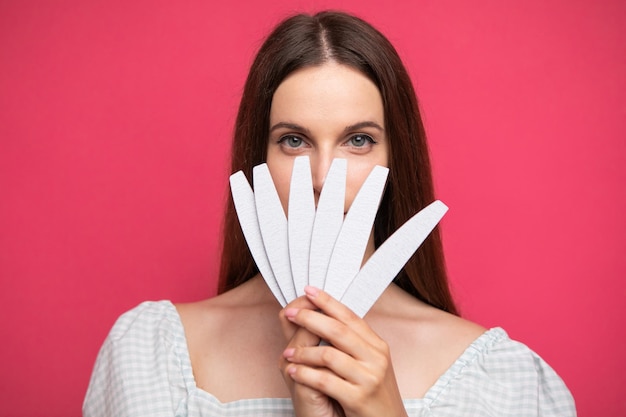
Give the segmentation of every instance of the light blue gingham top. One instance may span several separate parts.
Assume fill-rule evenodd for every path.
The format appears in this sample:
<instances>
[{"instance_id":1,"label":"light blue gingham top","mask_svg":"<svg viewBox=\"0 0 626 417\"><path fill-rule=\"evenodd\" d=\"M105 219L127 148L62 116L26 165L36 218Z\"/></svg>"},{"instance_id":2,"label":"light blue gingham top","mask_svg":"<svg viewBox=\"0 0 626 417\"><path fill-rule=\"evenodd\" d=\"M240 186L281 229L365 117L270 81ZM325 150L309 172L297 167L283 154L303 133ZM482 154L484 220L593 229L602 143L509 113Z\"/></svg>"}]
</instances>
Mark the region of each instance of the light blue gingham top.
<instances>
[{"instance_id":1,"label":"light blue gingham top","mask_svg":"<svg viewBox=\"0 0 626 417\"><path fill-rule=\"evenodd\" d=\"M196 387L183 327L176 309L170 301L144 302L120 317L108 336L99 353L83 406L83 416L178 416L201 417L216 416L259 417L268 416L281 417L294 416L291 400L283 398L249 399L223 403L211 394ZM407 399L403 401L410 416L448 417L471 416L487 417L576 416L573 398L563 382L552 368L526 346L510 339L502 328L494 328L486 332L474 341L458 359L438 380L422 399Z\"/></svg>"}]
</instances>

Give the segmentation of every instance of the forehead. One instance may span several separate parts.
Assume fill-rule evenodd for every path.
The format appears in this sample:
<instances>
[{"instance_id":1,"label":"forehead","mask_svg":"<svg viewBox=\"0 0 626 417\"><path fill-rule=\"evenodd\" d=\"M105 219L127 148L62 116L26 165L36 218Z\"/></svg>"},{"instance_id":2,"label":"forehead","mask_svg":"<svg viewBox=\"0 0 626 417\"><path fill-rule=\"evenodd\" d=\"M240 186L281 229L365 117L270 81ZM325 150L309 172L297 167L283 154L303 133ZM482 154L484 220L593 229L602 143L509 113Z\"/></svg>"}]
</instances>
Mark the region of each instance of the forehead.
<instances>
[{"instance_id":1,"label":"forehead","mask_svg":"<svg viewBox=\"0 0 626 417\"><path fill-rule=\"evenodd\" d=\"M374 121L383 127L384 119L384 114L382 98L378 89L372 81L359 71L351 67L332 62L318 66L306 67L293 72L279 85L273 97L270 114L270 124L281 122L316 123L332 124L330 123L350 124L363 121Z\"/></svg>"}]
</instances>

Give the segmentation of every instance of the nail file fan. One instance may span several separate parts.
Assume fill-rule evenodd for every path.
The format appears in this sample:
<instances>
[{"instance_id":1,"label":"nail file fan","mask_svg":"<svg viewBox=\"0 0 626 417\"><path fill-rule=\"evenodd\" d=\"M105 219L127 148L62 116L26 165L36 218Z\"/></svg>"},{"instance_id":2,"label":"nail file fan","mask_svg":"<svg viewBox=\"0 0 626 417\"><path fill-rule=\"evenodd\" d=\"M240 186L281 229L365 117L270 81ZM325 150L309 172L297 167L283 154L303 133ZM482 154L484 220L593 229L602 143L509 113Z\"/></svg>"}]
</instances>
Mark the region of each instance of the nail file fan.
<instances>
[{"instance_id":1,"label":"nail file fan","mask_svg":"<svg viewBox=\"0 0 626 417\"><path fill-rule=\"evenodd\" d=\"M297 298L292 277L289 254L287 220L268 168L266 164L261 164L253 168L254 193L259 225L264 246L274 275L284 297L288 303Z\"/></svg>"},{"instance_id":2,"label":"nail file fan","mask_svg":"<svg viewBox=\"0 0 626 417\"><path fill-rule=\"evenodd\" d=\"M437 200L412 217L383 243L370 258L352 282L340 300L344 304L360 317L364 316L389 284L446 213L448 209L445 204Z\"/></svg>"},{"instance_id":3,"label":"nail file fan","mask_svg":"<svg viewBox=\"0 0 626 417\"><path fill-rule=\"evenodd\" d=\"M375 166L357 194L345 218L333 250L327 272L324 290L337 300L341 299L353 278L357 275L362 263L364 254L383 192L389 169L384 167Z\"/></svg>"},{"instance_id":4,"label":"nail file fan","mask_svg":"<svg viewBox=\"0 0 626 417\"><path fill-rule=\"evenodd\" d=\"M262 276L266 282L272 293L282 306L284 307L287 303L279 287L267 257L259 225L254 194L243 172L240 171L230 176L230 185L234 203L238 218L245 238L254 260Z\"/></svg>"},{"instance_id":5,"label":"nail file fan","mask_svg":"<svg viewBox=\"0 0 626 417\"><path fill-rule=\"evenodd\" d=\"M345 159L334 159L329 169L321 191L316 210L311 240L309 260L309 273L308 284L319 288L324 288L326 275L332 252L343 223L344 216L345 191L347 163Z\"/></svg>"},{"instance_id":6,"label":"nail file fan","mask_svg":"<svg viewBox=\"0 0 626 417\"><path fill-rule=\"evenodd\" d=\"M315 219L315 206L310 165L308 156L295 158L291 178L288 211L288 243L290 262L293 282L297 296L304 295L304 287L308 284L309 266L309 257L314 219Z\"/></svg>"}]
</instances>

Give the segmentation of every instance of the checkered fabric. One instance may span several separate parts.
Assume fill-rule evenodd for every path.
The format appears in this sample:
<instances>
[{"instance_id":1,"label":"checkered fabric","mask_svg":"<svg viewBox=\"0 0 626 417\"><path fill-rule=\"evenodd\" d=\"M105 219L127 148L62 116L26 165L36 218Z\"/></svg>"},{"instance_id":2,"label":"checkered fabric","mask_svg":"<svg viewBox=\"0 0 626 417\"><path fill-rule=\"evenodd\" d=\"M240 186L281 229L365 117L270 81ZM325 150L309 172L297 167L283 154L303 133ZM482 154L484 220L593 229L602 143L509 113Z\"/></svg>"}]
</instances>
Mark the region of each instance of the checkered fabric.
<instances>
[{"instance_id":1,"label":"checkered fabric","mask_svg":"<svg viewBox=\"0 0 626 417\"><path fill-rule=\"evenodd\" d=\"M282 398L249 399L223 403L209 393L196 387L183 328L176 309L170 301L144 302L118 319L99 352L83 406L84 417L108 416L175 416L203 417L214 416L261 417L266 416L281 417L294 416L291 400ZM404 403L409 416L432 417L486 416L503 417L554 416L576 416L573 397L563 382L551 367L525 345L510 339L502 328L493 328L477 338L421 399L406 399Z\"/></svg>"}]
</instances>

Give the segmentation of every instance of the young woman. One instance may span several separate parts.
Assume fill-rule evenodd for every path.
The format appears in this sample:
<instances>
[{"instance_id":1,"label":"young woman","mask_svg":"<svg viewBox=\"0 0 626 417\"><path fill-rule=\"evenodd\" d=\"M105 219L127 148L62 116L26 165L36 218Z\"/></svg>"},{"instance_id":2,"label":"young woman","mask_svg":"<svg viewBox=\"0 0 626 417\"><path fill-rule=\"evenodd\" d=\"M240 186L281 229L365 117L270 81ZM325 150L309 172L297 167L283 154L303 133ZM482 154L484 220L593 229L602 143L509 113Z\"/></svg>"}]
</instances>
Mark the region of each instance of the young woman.
<instances>
[{"instance_id":1,"label":"young woman","mask_svg":"<svg viewBox=\"0 0 626 417\"><path fill-rule=\"evenodd\" d=\"M458 316L448 288L440 237L435 230L362 320L319 288L306 287L306 294L282 309L259 274L249 253L231 201L226 212L219 296L200 302L175 306L166 301L143 304L119 318L100 352L84 405L84 415L269 416L570 416L576 414L570 393L552 369L524 345L511 340L501 328L487 330ZM251 179L253 166L266 161L286 211L292 165L295 156L310 156L314 193L318 196L333 158L347 159L346 212L368 173L377 165L390 167L389 180L364 257L369 258L377 246L414 214L435 199L425 137L412 84L393 46L378 32L360 19L342 13L324 12L314 16L300 15L287 19L274 30L259 51L247 78L236 124L232 154L232 171L242 170Z\"/></svg>"}]
</instances>

